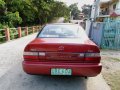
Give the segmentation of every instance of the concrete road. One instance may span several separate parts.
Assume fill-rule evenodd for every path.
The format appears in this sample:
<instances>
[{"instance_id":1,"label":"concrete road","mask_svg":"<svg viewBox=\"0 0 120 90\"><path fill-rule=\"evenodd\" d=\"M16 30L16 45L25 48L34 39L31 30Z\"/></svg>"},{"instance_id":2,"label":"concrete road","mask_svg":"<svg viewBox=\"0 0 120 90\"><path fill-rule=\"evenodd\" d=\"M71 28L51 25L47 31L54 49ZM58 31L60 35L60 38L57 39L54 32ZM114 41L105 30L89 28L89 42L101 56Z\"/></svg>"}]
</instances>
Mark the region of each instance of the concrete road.
<instances>
[{"instance_id":1,"label":"concrete road","mask_svg":"<svg viewBox=\"0 0 120 90\"><path fill-rule=\"evenodd\" d=\"M98 75L97 77L94 77L86 79L82 77L76 77L58 76L45 76L37 75L39 76L33 75L29 75L23 72L21 62L22 64L23 58L22 59L23 50L26 44L30 41L35 38L36 34L32 34L34 35L31 35L24 37L23 38L8 42L0 45L0 90L110 90L110 89L102 77L102 75Z\"/></svg>"}]
</instances>

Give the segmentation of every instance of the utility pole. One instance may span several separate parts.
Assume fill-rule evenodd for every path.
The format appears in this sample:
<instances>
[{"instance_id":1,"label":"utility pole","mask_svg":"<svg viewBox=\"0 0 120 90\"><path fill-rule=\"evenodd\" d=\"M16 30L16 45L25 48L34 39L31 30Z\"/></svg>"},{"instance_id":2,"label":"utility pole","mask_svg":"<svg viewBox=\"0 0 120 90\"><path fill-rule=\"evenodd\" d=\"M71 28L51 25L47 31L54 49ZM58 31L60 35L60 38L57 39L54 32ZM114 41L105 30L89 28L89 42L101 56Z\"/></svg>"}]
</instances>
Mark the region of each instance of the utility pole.
<instances>
[{"instance_id":1,"label":"utility pole","mask_svg":"<svg viewBox=\"0 0 120 90\"><path fill-rule=\"evenodd\" d=\"M94 21L95 20L98 15L99 17L99 6L100 0L95 0L93 6L92 4L91 17L91 21Z\"/></svg>"},{"instance_id":2,"label":"utility pole","mask_svg":"<svg viewBox=\"0 0 120 90\"><path fill-rule=\"evenodd\" d=\"M99 15L100 4L100 0L96 0L95 3L95 20L96 18L96 17L100 16Z\"/></svg>"},{"instance_id":3,"label":"utility pole","mask_svg":"<svg viewBox=\"0 0 120 90\"><path fill-rule=\"evenodd\" d=\"M99 15L99 10L100 6L99 3L100 5L100 0L95 0L93 6L92 4L91 17L91 22L90 20L91 23L89 31L89 38L91 38L92 31L93 23L93 21L94 23L96 19Z\"/></svg>"}]
</instances>

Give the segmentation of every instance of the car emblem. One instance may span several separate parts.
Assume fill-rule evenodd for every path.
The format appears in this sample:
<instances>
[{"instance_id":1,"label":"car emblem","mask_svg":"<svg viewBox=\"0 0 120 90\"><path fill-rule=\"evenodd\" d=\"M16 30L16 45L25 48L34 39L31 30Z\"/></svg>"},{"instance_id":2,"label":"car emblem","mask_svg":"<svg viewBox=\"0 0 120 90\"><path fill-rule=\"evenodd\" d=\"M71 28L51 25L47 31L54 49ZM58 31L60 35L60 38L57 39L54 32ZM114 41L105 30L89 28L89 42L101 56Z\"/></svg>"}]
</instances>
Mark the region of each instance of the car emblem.
<instances>
[{"instance_id":1,"label":"car emblem","mask_svg":"<svg viewBox=\"0 0 120 90\"><path fill-rule=\"evenodd\" d=\"M58 49L59 51L63 51L64 50L64 46L60 46Z\"/></svg>"}]
</instances>

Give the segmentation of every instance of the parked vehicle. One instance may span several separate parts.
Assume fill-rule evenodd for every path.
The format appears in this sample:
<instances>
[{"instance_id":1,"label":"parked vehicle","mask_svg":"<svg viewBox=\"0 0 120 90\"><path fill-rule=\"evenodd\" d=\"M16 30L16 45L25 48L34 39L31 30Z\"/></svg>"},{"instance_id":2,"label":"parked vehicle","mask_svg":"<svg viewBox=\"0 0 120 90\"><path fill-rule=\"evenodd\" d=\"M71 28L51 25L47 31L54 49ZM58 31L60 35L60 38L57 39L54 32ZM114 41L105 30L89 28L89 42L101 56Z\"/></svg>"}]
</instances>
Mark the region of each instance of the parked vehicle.
<instances>
[{"instance_id":1,"label":"parked vehicle","mask_svg":"<svg viewBox=\"0 0 120 90\"><path fill-rule=\"evenodd\" d=\"M67 24L61 23L57 23L55 24L49 24L44 27L38 34L36 38L27 45L24 50L24 56L23 54L24 59L23 64L23 69L26 73L30 74L55 75L68 75L87 76L94 76L98 75L101 71L102 66L100 62L101 58L100 55L100 51L98 47L88 38L85 32L82 27L76 24L66 23Z\"/></svg>"}]
</instances>

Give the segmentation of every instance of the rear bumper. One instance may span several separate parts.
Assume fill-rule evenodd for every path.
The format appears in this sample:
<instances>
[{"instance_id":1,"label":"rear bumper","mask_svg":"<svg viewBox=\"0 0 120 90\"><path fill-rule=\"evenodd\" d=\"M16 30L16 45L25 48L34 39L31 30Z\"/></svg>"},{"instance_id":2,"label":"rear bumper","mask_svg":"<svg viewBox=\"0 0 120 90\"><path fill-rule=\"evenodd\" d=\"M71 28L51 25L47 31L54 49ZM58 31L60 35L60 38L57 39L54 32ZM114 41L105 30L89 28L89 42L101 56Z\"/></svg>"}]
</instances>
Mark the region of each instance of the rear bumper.
<instances>
[{"instance_id":1,"label":"rear bumper","mask_svg":"<svg viewBox=\"0 0 120 90\"><path fill-rule=\"evenodd\" d=\"M102 65L100 64L86 64L72 63L62 63L48 62L37 62L23 61L22 66L23 64L23 69L26 73L31 74L38 74L42 75L40 74L45 75L51 75L51 68L59 68L72 69L72 75L81 76L86 76L90 77L98 75L101 71L102 67Z\"/></svg>"}]
</instances>

